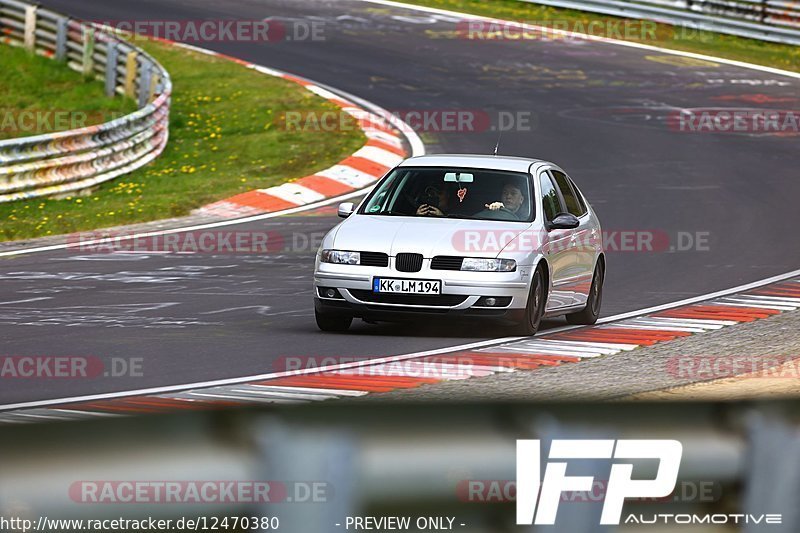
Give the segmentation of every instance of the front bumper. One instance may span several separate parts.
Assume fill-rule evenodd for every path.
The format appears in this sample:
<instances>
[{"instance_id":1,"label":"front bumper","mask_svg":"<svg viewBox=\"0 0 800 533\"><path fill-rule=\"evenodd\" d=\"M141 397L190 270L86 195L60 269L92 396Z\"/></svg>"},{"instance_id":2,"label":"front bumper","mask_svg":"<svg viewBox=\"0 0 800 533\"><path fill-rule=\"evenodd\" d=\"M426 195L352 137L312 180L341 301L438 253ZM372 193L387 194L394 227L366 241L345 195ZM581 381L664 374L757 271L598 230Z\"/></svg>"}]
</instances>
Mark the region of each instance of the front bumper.
<instances>
[{"instance_id":1,"label":"front bumper","mask_svg":"<svg viewBox=\"0 0 800 533\"><path fill-rule=\"evenodd\" d=\"M517 322L523 317L528 295L528 278L531 267L520 267L514 272L476 272L431 270L427 268L415 273L400 272L389 267L383 268L318 263L314 279L315 307L318 312L330 314L339 313L361 318L388 319L413 319L427 316L448 317L487 317ZM442 296L430 296L380 295L372 292L372 281L374 277L386 277L403 279L442 280ZM491 307L483 305L482 297L494 297L501 301L502 305ZM336 289L337 295L333 298L325 297L324 290L330 288Z\"/></svg>"}]
</instances>

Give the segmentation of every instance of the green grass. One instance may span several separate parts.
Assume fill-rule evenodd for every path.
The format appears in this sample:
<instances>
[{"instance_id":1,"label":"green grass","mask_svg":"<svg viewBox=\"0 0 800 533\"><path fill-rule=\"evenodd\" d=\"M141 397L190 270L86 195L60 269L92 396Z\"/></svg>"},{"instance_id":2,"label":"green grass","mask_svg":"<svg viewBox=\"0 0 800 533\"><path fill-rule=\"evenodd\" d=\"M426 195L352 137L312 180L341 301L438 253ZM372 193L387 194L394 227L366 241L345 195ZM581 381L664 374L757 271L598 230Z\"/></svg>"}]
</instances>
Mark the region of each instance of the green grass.
<instances>
[{"instance_id":1,"label":"green grass","mask_svg":"<svg viewBox=\"0 0 800 533\"><path fill-rule=\"evenodd\" d=\"M85 81L82 75L50 59L32 55L23 49L4 45L0 45L0 131L0 140L48 133L98 124L133 111L137 108L132 100L124 98L105 98L103 83Z\"/></svg>"},{"instance_id":2,"label":"green grass","mask_svg":"<svg viewBox=\"0 0 800 533\"><path fill-rule=\"evenodd\" d=\"M653 35L635 30L628 40L679 50L710 55L767 66L800 72L800 47L767 42L714 33L694 31L688 28L684 31L669 25L657 24ZM585 29L590 21L619 22L624 19L604 15L533 4L516 0L401 0L407 3L487 16L519 22L567 23L569 28L577 31L578 24L582 24Z\"/></svg>"},{"instance_id":3,"label":"green grass","mask_svg":"<svg viewBox=\"0 0 800 533\"><path fill-rule=\"evenodd\" d=\"M364 142L363 134L353 124L339 132L287 131L277 125L276 117L285 111L338 112L338 108L294 83L255 72L233 62L164 45L140 40L136 43L148 50L171 74L174 86L170 122L170 141L164 153L150 165L101 186L90 194L63 199L40 199L0 204L0 239L13 240L82 231L185 215L195 208L238 193L271 186L308 175L333 165L359 148ZM48 84L50 79L43 74L39 83Z\"/></svg>"}]
</instances>

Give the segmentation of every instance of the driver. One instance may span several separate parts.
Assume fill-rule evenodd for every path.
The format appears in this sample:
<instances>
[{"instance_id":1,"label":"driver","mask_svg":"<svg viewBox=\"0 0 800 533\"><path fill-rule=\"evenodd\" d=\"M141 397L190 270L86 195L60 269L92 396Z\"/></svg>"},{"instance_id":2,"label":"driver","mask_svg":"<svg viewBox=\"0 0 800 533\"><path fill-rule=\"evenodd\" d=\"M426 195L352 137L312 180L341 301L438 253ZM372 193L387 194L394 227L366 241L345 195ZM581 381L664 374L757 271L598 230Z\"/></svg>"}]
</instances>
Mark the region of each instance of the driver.
<instances>
[{"instance_id":1,"label":"driver","mask_svg":"<svg viewBox=\"0 0 800 533\"><path fill-rule=\"evenodd\" d=\"M493 211L504 208L509 211L517 215L521 215L520 210L524 202L524 195L520 186L516 183L508 182L503 187L501 194L501 201L493 202L489 204L485 204L486 208Z\"/></svg>"}]
</instances>

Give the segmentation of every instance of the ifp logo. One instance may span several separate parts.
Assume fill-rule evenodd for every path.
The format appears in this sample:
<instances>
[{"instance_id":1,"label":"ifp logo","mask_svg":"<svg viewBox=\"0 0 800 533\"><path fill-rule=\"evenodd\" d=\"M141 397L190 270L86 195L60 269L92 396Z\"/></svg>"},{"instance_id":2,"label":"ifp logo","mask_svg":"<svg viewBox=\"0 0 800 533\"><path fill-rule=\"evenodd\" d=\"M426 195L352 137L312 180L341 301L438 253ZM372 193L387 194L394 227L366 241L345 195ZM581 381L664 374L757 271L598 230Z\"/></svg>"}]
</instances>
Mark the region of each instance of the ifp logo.
<instances>
[{"instance_id":1,"label":"ifp logo","mask_svg":"<svg viewBox=\"0 0 800 533\"><path fill-rule=\"evenodd\" d=\"M567 460L590 459L659 459L659 464L655 480L632 480L633 463L615 462L611 467L600 524L605 525L619 525L625 498L656 498L669 496L675 488L682 454L682 444L674 440L552 440L543 480L540 475L540 440L517 440L517 525L554 525L561 496L564 491L592 491L594 478L590 476L566 476Z\"/></svg>"}]
</instances>

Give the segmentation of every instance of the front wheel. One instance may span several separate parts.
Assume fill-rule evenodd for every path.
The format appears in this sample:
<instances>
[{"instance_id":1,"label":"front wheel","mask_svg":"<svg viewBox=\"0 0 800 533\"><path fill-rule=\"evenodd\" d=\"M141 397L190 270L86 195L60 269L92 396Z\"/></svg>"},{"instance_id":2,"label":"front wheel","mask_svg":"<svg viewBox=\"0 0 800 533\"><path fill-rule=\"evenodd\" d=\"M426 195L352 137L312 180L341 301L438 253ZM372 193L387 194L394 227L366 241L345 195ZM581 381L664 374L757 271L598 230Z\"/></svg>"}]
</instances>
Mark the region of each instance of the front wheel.
<instances>
[{"instance_id":1,"label":"front wheel","mask_svg":"<svg viewBox=\"0 0 800 533\"><path fill-rule=\"evenodd\" d=\"M604 268L602 262L598 262L596 266L590 291L586 306L581 312L565 315L569 324L578 325L591 325L595 324L599 316L602 299L604 276Z\"/></svg>"},{"instance_id":2,"label":"front wheel","mask_svg":"<svg viewBox=\"0 0 800 533\"><path fill-rule=\"evenodd\" d=\"M538 329L544 312L546 300L546 289L544 285L544 277L540 268L537 268L532 278L530 292L525 310L525 314L522 322L518 325L517 330L520 335L529 336L534 335Z\"/></svg>"},{"instance_id":3,"label":"front wheel","mask_svg":"<svg viewBox=\"0 0 800 533\"><path fill-rule=\"evenodd\" d=\"M352 322L353 318L350 316L329 314L321 313L315 309L315 318L319 329L326 332L343 332L348 330Z\"/></svg>"}]
</instances>

